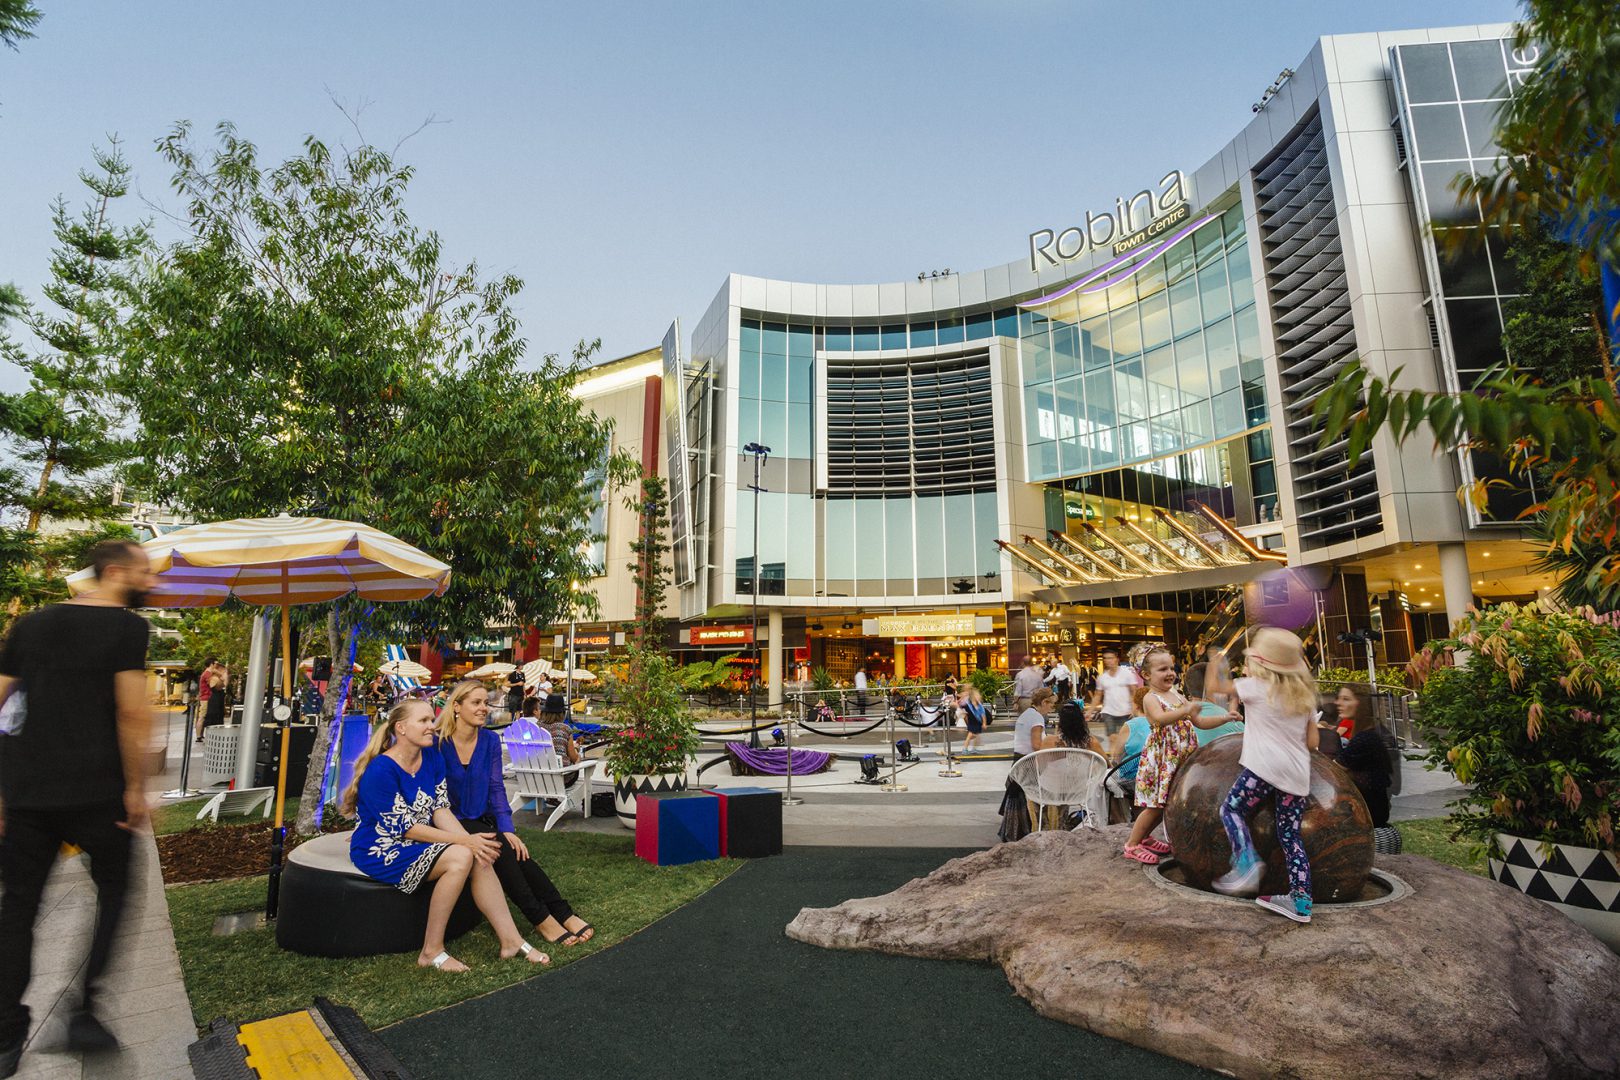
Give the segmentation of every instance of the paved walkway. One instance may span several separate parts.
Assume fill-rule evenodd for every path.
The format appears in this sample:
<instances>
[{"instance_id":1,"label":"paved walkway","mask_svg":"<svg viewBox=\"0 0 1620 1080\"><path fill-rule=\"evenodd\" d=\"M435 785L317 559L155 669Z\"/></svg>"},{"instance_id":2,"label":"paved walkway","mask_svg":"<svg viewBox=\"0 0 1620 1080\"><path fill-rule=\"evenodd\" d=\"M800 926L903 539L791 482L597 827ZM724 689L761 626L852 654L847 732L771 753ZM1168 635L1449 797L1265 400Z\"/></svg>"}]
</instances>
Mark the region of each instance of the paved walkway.
<instances>
[{"instance_id":1,"label":"paved walkway","mask_svg":"<svg viewBox=\"0 0 1620 1080\"><path fill-rule=\"evenodd\" d=\"M25 1001L33 1012L34 1026L17 1075L25 1080L142 1080L192 1077L186 1049L196 1037L192 1012L184 987L165 900L155 845L150 835L137 836L129 904L97 1011L124 1046L121 1052L82 1059L64 1051L62 1026L79 990L95 909L95 889L89 877L88 860L82 855L61 861L49 881L36 930L33 977Z\"/></svg>"}]
</instances>

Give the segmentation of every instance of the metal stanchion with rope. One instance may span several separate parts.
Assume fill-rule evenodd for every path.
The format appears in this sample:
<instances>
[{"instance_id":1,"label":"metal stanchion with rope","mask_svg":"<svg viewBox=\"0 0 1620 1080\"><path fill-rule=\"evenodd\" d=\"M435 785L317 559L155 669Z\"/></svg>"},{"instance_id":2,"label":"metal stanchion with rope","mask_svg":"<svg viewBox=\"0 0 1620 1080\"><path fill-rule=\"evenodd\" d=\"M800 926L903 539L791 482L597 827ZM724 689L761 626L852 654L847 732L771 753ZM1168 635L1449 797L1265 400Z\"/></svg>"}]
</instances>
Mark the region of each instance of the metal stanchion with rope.
<instances>
[{"instance_id":1,"label":"metal stanchion with rope","mask_svg":"<svg viewBox=\"0 0 1620 1080\"><path fill-rule=\"evenodd\" d=\"M184 715L184 736L181 741L182 749L182 758L178 788L168 790L161 793L163 799L182 799L198 796L203 792L189 787L189 772L192 753L192 733L195 722L195 713L200 705L194 695L188 695Z\"/></svg>"},{"instance_id":2,"label":"metal stanchion with rope","mask_svg":"<svg viewBox=\"0 0 1620 1080\"><path fill-rule=\"evenodd\" d=\"M784 806L801 805L804 799L793 796L792 791L793 769L793 733L797 718L788 716L788 711L785 700L781 707L783 718L783 727L786 740L786 788L782 802ZM802 698L799 705L803 707Z\"/></svg>"},{"instance_id":3,"label":"metal stanchion with rope","mask_svg":"<svg viewBox=\"0 0 1620 1080\"><path fill-rule=\"evenodd\" d=\"M890 776L887 783L880 786L880 790L890 793L904 792L908 790L907 785L900 785L897 778L898 768L898 752L895 748L896 738L894 726L896 711L891 703L888 708L888 723L887 740L890 751Z\"/></svg>"},{"instance_id":4,"label":"metal stanchion with rope","mask_svg":"<svg viewBox=\"0 0 1620 1080\"><path fill-rule=\"evenodd\" d=\"M944 734L945 767L937 774L942 777L960 777L964 774L956 767L952 746L951 734L954 718L941 702L941 722Z\"/></svg>"}]
</instances>

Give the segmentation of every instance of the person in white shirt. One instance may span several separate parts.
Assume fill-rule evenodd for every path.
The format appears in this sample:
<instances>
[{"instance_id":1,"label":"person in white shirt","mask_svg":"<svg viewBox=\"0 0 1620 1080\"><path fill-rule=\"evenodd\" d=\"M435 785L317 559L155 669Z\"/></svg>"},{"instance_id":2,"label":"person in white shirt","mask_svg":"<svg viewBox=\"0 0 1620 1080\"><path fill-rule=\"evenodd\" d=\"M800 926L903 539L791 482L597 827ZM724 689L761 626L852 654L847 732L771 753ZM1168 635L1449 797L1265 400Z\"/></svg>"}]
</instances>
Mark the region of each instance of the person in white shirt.
<instances>
[{"instance_id":1,"label":"person in white shirt","mask_svg":"<svg viewBox=\"0 0 1620 1080\"><path fill-rule=\"evenodd\" d=\"M1097 677L1091 703L1098 711L1097 716L1104 723L1106 736L1111 737L1127 723L1133 714L1132 693L1141 681L1135 670L1121 665L1118 651L1108 647L1101 652L1103 670Z\"/></svg>"},{"instance_id":2,"label":"person in white shirt","mask_svg":"<svg viewBox=\"0 0 1620 1080\"><path fill-rule=\"evenodd\" d=\"M1055 708L1055 701L1051 691L1043 687L1035 690L1031 697L1031 704L1014 721L1013 753L1019 758L1042 749L1059 745L1056 739L1049 741L1045 738L1044 724ZM1000 811L1003 821L998 834L1003 841L1011 842L1020 839L1031 831L1032 823L1028 802L1021 786L1009 774Z\"/></svg>"},{"instance_id":3,"label":"person in white shirt","mask_svg":"<svg viewBox=\"0 0 1620 1080\"><path fill-rule=\"evenodd\" d=\"M856 713L865 716L867 708L867 691L868 687L867 674L863 666L857 669L854 678L854 686L856 697Z\"/></svg>"},{"instance_id":4,"label":"person in white shirt","mask_svg":"<svg viewBox=\"0 0 1620 1080\"><path fill-rule=\"evenodd\" d=\"M1072 696L1073 676L1061 658L1058 658L1046 678L1046 682L1053 691L1057 701L1060 705Z\"/></svg>"}]
</instances>

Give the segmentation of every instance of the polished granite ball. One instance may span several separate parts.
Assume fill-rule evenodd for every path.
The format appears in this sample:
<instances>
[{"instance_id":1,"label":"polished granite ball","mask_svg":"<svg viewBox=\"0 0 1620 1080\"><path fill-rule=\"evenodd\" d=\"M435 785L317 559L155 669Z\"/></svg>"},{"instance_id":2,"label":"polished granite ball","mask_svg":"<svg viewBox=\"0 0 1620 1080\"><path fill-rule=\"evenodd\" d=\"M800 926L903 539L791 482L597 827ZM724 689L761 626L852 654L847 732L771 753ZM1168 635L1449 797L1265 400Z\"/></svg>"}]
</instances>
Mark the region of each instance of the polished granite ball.
<instances>
[{"instance_id":1,"label":"polished granite ball","mask_svg":"<svg viewBox=\"0 0 1620 1080\"><path fill-rule=\"evenodd\" d=\"M1311 864L1313 896L1317 903L1343 902L1359 898L1373 862L1372 818L1350 775L1324 754L1311 753L1311 799L1303 816L1301 834ZM1165 811L1165 829L1188 886L1208 890L1211 881L1229 869L1231 848L1220 818L1220 809L1239 771L1243 734L1232 734L1210 742L1191 755L1177 772ZM1276 840L1273 807L1267 801L1249 819L1255 849L1268 866L1259 891L1268 894L1289 892L1284 859Z\"/></svg>"}]
</instances>

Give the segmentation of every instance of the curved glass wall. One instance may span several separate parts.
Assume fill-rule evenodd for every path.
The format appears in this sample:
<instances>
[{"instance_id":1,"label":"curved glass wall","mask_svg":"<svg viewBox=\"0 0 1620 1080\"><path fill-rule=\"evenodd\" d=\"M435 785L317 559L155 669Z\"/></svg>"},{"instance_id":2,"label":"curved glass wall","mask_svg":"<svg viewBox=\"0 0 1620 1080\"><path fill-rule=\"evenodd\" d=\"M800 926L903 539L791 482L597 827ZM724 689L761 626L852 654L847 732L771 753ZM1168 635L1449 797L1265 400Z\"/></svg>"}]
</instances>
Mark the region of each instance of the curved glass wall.
<instances>
[{"instance_id":1,"label":"curved glass wall","mask_svg":"<svg viewBox=\"0 0 1620 1080\"><path fill-rule=\"evenodd\" d=\"M1073 293L1018 317L1029 480L1044 481L1113 469L1180 453L1258 428L1267 422L1261 349L1250 258L1240 205L1233 207L1125 281L1103 290Z\"/></svg>"}]
</instances>

